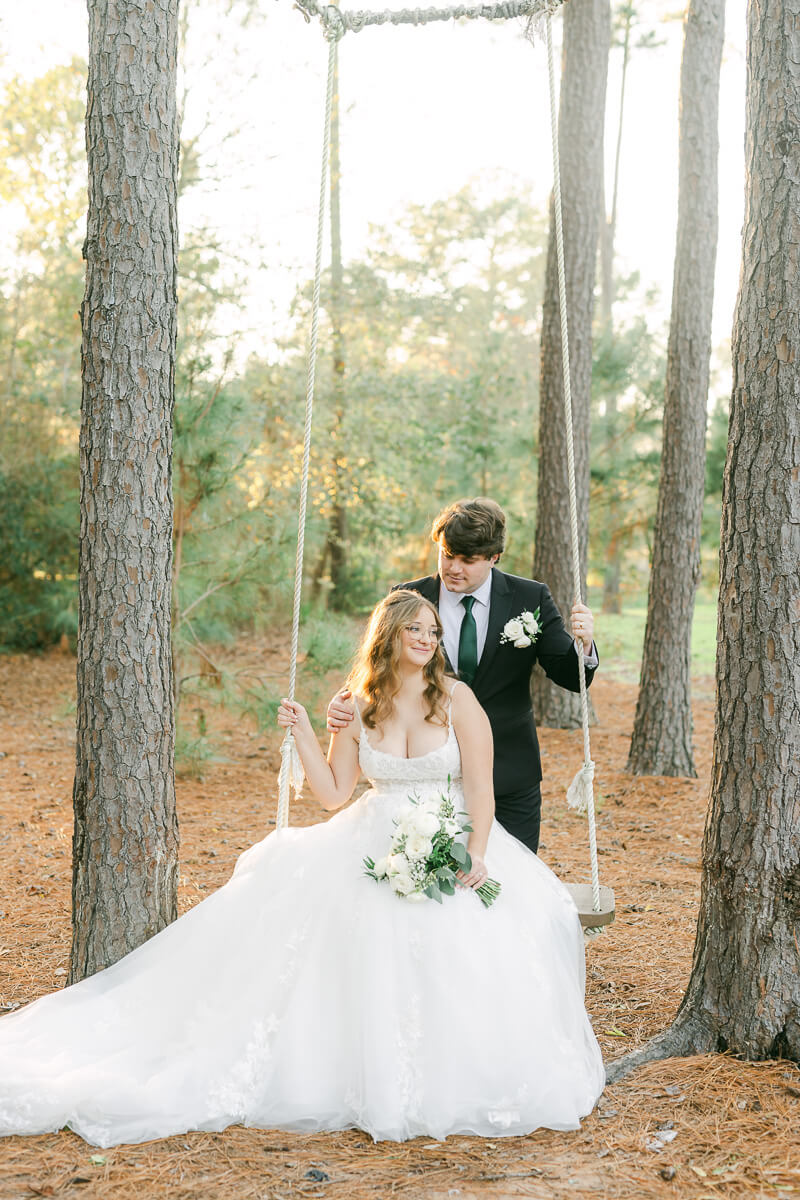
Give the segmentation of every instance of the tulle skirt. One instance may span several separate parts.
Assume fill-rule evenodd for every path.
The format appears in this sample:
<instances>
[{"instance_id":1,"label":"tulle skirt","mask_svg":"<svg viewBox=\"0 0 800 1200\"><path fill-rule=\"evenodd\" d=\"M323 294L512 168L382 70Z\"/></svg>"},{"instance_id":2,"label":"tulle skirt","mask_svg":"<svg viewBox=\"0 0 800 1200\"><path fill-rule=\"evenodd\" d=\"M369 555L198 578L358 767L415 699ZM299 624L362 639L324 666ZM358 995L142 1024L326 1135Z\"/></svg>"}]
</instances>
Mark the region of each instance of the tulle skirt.
<instances>
[{"instance_id":1,"label":"tulle skirt","mask_svg":"<svg viewBox=\"0 0 800 1200\"><path fill-rule=\"evenodd\" d=\"M306 1132L358 1127L379 1140L453 1134L516 1135L538 1128L572 1129L590 1112L604 1085L603 1060L584 1007L584 950L580 922L568 892L538 858L495 823L486 853L489 870L502 884L502 894L488 910L471 890L460 890L442 903L409 903L363 874L362 859L386 854L394 816L408 796L368 792L342 813L316 826L272 833L241 856L230 882L112 968L0 1019L0 1135L39 1133L67 1126L98 1147L142 1141L189 1130L220 1130L233 1123Z\"/></svg>"}]
</instances>

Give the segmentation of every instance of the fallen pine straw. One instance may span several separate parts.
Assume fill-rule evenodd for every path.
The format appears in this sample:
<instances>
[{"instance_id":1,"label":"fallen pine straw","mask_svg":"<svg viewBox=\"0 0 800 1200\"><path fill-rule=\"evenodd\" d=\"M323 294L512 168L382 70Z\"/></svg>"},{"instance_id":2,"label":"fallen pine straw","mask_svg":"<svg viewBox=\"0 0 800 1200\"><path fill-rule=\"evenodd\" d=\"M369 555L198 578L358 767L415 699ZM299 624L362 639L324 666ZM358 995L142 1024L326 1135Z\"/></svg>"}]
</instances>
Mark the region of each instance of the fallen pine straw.
<instances>
[{"instance_id":1,"label":"fallen pine straw","mask_svg":"<svg viewBox=\"0 0 800 1200\"><path fill-rule=\"evenodd\" d=\"M596 1110L574 1134L539 1131L529 1137L491 1141L468 1137L375 1145L360 1131L310 1136L233 1128L221 1134L191 1133L137 1146L98 1151L70 1133L0 1140L0 1199L42 1196L243 1200L408 1198L561 1197L710 1200L800 1195L800 1072L789 1063L748 1064L722 1055L650 1064L606 1092ZM636 695L633 685L597 678L592 690L600 722L592 733L602 879L617 892L617 921L587 946L587 1004L607 1059L637 1046L668 1023L682 995L691 960L699 880L699 856L709 771L713 713L711 681L696 681L695 725L699 780L634 779L623 774ZM17 1005L62 985L68 958L73 717L67 710L74 683L74 661L55 655L0 659L0 822L0 1005ZM205 780L178 780L182 841L180 904L184 910L225 881L240 850L267 832L273 819L278 737L258 732L239 716L214 707L212 691L202 698L207 723L226 760L210 764ZM582 757L580 732L541 731L547 773L542 857L565 879L589 878L584 821L565 808L564 791ZM280 673L284 643L277 638L228 651L229 664ZM291 816L296 824L320 819L313 802L304 801Z\"/></svg>"}]
</instances>

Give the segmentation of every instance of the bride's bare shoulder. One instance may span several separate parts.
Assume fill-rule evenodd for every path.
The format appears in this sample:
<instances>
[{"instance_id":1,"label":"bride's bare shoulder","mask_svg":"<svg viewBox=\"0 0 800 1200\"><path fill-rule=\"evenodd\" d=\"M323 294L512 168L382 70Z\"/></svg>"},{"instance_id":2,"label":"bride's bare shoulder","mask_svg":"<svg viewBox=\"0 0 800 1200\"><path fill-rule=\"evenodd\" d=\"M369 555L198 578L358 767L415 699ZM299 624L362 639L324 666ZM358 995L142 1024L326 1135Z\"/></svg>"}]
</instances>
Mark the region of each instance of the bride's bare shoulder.
<instances>
[{"instance_id":1,"label":"bride's bare shoulder","mask_svg":"<svg viewBox=\"0 0 800 1200\"><path fill-rule=\"evenodd\" d=\"M450 687L450 699L452 718L458 732L459 725L470 726L474 728L489 722L483 709L469 685L462 681L453 681Z\"/></svg>"},{"instance_id":2,"label":"bride's bare shoulder","mask_svg":"<svg viewBox=\"0 0 800 1200\"><path fill-rule=\"evenodd\" d=\"M473 689L462 679L447 680L450 685L450 701L452 708L453 720L458 713L482 713L483 711Z\"/></svg>"},{"instance_id":3,"label":"bride's bare shoulder","mask_svg":"<svg viewBox=\"0 0 800 1200\"><path fill-rule=\"evenodd\" d=\"M354 737L358 741L362 733L366 730L367 726L363 718L369 703L368 697L362 695L357 693L353 693L352 698L354 713L354 719L351 723L350 727Z\"/></svg>"}]
</instances>

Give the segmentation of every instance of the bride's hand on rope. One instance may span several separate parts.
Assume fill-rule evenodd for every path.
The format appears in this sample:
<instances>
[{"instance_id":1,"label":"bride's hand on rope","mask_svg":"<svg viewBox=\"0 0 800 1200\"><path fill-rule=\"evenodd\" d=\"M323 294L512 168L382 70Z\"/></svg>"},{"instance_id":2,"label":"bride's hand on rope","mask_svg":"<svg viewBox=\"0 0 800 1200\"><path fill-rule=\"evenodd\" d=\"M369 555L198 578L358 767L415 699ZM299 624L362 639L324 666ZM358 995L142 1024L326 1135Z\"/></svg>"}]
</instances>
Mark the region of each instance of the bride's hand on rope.
<instances>
[{"instance_id":1,"label":"bride's hand on rope","mask_svg":"<svg viewBox=\"0 0 800 1200\"><path fill-rule=\"evenodd\" d=\"M593 615L590 609L584 604L574 604L571 611L571 620L573 637L583 643L585 655L591 654L593 643Z\"/></svg>"},{"instance_id":2,"label":"bride's hand on rope","mask_svg":"<svg viewBox=\"0 0 800 1200\"><path fill-rule=\"evenodd\" d=\"M333 698L329 704L327 711L327 728L330 733L334 734L346 729L353 720L355 715L354 704L351 691L343 687Z\"/></svg>"},{"instance_id":3,"label":"bride's hand on rope","mask_svg":"<svg viewBox=\"0 0 800 1200\"><path fill-rule=\"evenodd\" d=\"M277 722L281 727L292 730L295 735L311 733L313 736L313 729L306 709L298 703L284 698L281 702L277 715Z\"/></svg>"},{"instance_id":4,"label":"bride's hand on rope","mask_svg":"<svg viewBox=\"0 0 800 1200\"><path fill-rule=\"evenodd\" d=\"M309 786L325 809L332 811L344 804L351 796L360 772L358 760L358 744L354 737L345 735L332 739L327 761L306 710L300 703L283 698L278 710L277 721L281 727L292 731Z\"/></svg>"}]
</instances>

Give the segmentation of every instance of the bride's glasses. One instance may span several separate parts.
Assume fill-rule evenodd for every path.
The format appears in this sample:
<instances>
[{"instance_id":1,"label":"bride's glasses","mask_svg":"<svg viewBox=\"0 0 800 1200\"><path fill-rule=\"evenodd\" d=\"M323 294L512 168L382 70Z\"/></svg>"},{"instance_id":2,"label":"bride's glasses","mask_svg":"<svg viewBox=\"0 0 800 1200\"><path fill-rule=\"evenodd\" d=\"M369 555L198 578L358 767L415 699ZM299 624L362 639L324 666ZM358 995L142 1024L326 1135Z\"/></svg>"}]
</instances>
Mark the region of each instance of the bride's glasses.
<instances>
[{"instance_id":1,"label":"bride's glasses","mask_svg":"<svg viewBox=\"0 0 800 1200\"><path fill-rule=\"evenodd\" d=\"M435 628L425 629L417 623L413 623L404 627L414 640L430 642L435 645L439 643L442 639L442 634Z\"/></svg>"}]
</instances>

